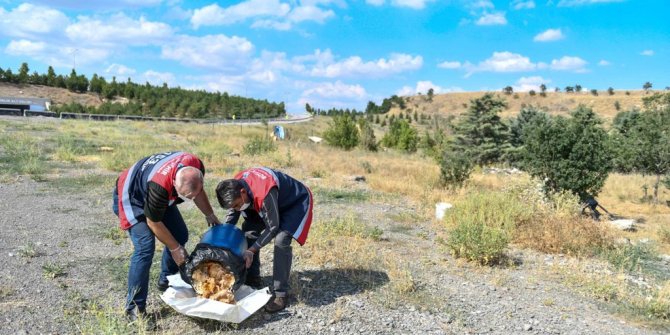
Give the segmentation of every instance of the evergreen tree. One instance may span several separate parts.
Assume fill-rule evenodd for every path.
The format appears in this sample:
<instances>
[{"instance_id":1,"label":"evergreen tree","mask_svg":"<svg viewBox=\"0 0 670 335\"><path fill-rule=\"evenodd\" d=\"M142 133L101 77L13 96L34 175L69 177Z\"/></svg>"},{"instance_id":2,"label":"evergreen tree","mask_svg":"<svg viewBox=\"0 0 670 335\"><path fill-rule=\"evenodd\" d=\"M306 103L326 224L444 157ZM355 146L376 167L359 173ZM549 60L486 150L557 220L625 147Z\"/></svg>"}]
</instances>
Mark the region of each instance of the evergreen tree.
<instances>
[{"instance_id":1,"label":"evergreen tree","mask_svg":"<svg viewBox=\"0 0 670 335\"><path fill-rule=\"evenodd\" d=\"M17 76L17 80L19 84L24 84L28 83L29 77L29 67L27 63L23 62L20 67L19 72Z\"/></svg>"},{"instance_id":2,"label":"evergreen tree","mask_svg":"<svg viewBox=\"0 0 670 335\"><path fill-rule=\"evenodd\" d=\"M57 77L54 70L52 66L49 66L48 69L46 77L46 85L52 87L56 87L56 77Z\"/></svg>"},{"instance_id":3,"label":"evergreen tree","mask_svg":"<svg viewBox=\"0 0 670 335\"><path fill-rule=\"evenodd\" d=\"M596 196L602 188L611 168L611 161L612 155L608 145L608 137L600 120L590 108L581 105L572 113L570 118L559 117L551 118L534 118L531 124L525 126L523 151L524 165L525 169L532 175L545 181L546 191L561 191L566 190L578 195L583 200L591 196Z\"/></svg>"},{"instance_id":4,"label":"evergreen tree","mask_svg":"<svg viewBox=\"0 0 670 335\"><path fill-rule=\"evenodd\" d=\"M499 162L509 146L508 142L509 132L508 128L502 121L498 114L504 110L507 106L506 101L489 93L480 98L472 99L467 111L453 127L455 138L455 149L466 151L476 165L482 166L494 163Z\"/></svg>"}]
</instances>

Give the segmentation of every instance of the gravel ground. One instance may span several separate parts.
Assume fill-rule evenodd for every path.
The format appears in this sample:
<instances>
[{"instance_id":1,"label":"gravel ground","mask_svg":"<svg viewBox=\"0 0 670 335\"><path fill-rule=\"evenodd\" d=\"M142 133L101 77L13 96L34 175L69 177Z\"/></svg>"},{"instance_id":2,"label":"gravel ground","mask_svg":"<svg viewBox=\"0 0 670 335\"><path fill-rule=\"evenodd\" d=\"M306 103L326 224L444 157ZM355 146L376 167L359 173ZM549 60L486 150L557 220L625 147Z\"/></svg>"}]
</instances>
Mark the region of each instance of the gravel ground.
<instances>
[{"instance_id":1,"label":"gravel ground","mask_svg":"<svg viewBox=\"0 0 670 335\"><path fill-rule=\"evenodd\" d=\"M317 219L352 211L352 206L384 231L381 252L390 248L410 263L420 290L412 303L391 304L380 296L381 288L388 283L388 277L381 272L371 287L362 288L343 278L338 271L308 268L296 261L294 274L309 294L283 312L273 315L259 312L238 326L191 319L177 314L163 304L152 287L149 310L159 316L158 332L262 334L336 334L646 334L661 334L666 332L626 322L597 303L574 293L549 276L542 275L546 256L527 252L515 252L518 266L503 268L485 268L462 263L436 250L430 222L420 222L405 230L390 230L394 216L402 212L412 212L413 208L403 208L401 199L394 204L327 202L315 207ZM107 207L109 200L105 191L59 192L54 184L20 180L0 185L0 256L0 334L60 334L81 332L83 309L89 303L103 301L116 310L122 309L125 287L125 263L130 251L129 242L105 237L118 224ZM269 282L270 266L263 266L265 279ZM269 252L264 252L264 264L271 264Z\"/></svg>"}]
</instances>

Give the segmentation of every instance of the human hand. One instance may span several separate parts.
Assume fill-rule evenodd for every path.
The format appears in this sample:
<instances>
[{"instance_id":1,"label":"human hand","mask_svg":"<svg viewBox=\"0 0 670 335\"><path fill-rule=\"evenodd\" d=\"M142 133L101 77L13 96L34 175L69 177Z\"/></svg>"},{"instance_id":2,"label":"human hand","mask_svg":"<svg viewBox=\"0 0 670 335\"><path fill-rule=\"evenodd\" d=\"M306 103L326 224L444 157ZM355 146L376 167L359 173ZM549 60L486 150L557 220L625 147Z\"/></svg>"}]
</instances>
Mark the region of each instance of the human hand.
<instances>
[{"instance_id":1,"label":"human hand","mask_svg":"<svg viewBox=\"0 0 670 335\"><path fill-rule=\"evenodd\" d=\"M220 221L217 216L213 213L211 214L206 216L206 220L209 227L220 224Z\"/></svg>"},{"instance_id":2,"label":"human hand","mask_svg":"<svg viewBox=\"0 0 670 335\"><path fill-rule=\"evenodd\" d=\"M188 255L186 251L183 246L179 245L178 247L174 249L170 249L170 252L173 259L177 265L178 266L180 266L185 263L188 258Z\"/></svg>"},{"instance_id":3,"label":"human hand","mask_svg":"<svg viewBox=\"0 0 670 335\"><path fill-rule=\"evenodd\" d=\"M245 250L243 254L243 258L245 262L245 265L247 269L251 266L254 256L254 252L253 252L248 249L246 250Z\"/></svg>"}]
</instances>

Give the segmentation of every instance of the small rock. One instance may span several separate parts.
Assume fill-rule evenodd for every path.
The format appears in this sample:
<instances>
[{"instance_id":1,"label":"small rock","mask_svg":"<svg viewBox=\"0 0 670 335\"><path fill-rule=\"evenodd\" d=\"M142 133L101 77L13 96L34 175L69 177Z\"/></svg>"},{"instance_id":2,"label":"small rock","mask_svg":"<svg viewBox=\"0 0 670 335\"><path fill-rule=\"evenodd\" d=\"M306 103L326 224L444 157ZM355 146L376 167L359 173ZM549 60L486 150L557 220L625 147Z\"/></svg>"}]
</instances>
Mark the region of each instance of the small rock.
<instances>
[{"instance_id":1,"label":"small rock","mask_svg":"<svg viewBox=\"0 0 670 335\"><path fill-rule=\"evenodd\" d=\"M359 182L366 182L366 180L365 176L354 176L354 181Z\"/></svg>"},{"instance_id":2,"label":"small rock","mask_svg":"<svg viewBox=\"0 0 670 335\"><path fill-rule=\"evenodd\" d=\"M523 330L528 331L532 330L533 328L530 324L526 324L523 326Z\"/></svg>"}]
</instances>

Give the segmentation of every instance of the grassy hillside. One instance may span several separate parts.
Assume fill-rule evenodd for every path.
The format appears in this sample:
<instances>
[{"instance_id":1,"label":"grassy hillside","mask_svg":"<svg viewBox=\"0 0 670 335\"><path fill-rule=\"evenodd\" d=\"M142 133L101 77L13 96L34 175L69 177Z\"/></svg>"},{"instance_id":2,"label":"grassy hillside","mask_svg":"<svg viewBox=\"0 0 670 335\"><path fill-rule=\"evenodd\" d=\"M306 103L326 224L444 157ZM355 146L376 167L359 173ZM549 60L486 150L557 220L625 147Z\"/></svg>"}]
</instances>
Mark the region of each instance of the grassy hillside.
<instances>
[{"instance_id":1,"label":"grassy hillside","mask_svg":"<svg viewBox=\"0 0 670 335\"><path fill-rule=\"evenodd\" d=\"M532 96L525 92L516 93L511 95L498 94L506 99L509 108L501 115L505 117L516 115L524 105L531 105L545 108L551 115L566 114L581 104L591 107L597 114L601 115L606 122L611 122L618 112L615 106L615 102L619 102L621 111L642 106L642 98L647 95L644 91L615 91L613 96L604 91L600 91L597 97L588 92L574 93L555 92L547 93L546 98L539 95ZM486 92L465 92L461 93L435 94L431 102L426 95L410 96L404 113L417 111L418 114L447 116L452 115L458 115L466 111L471 100L482 96ZM390 112L396 115L402 111L395 106Z\"/></svg>"}]
</instances>

